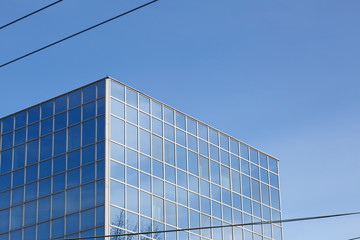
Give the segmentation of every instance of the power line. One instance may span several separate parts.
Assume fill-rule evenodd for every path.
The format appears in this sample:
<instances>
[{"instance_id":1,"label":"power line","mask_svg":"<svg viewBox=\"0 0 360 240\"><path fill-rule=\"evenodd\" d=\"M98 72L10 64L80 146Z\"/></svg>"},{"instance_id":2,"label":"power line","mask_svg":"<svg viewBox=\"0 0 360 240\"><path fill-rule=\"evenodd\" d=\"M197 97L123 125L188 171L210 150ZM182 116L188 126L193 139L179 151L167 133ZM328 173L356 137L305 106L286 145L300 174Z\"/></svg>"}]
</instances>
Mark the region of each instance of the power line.
<instances>
[{"instance_id":1,"label":"power line","mask_svg":"<svg viewBox=\"0 0 360 240\"><path fill-rule=\"evenodd\" d=\"M11 25L28 17L44 10L61 2L65 0L59 0L57 1L52 3L37 10L26 15L15 20L4 25L0 27L0 30Z\"/></svg>"},{"instance_id":2,"label":"power line","mask_svg":"<svg viewBox=\"0 0 360 240\"><path fill-rule=\"evenodd\" d=\"M352 238L348 240L353 240L360 239L360 237L355 237L357 238Z\"/></svg>"},{"instance_id":3,"label":"power line","mask_svg":"<svg viewBox=\"0 0 360 240\"><path fill-rule=\"evenodd\" d=\"M12 60L1 65L0 64L0 68L20 60L31 55L46 49L57 44L81 34L100 26L104 24L114 20L121 17L138 10L156 2L160 0L154 0L135 8L116 16L104 21L85 29L69 36L57 41L43 47Z\"/></svg>"},{"instance_id":4,"label":"power line","mask_svg":"<svg viewBox=\"0 0 360 240\"><path fill-rule=\"evenodd\" d=\"M283 220L267 221L254 222L250 223L237 224L233 224L217 226L200 227L183 229L177 229L158 231L153 231L136 233L118 234L111 235L95 236L90 237L70 238L53 238L53 240L61 240L59 239L68 240L77 240L98 238L115 237L129 236L142 235L165 233L184 231L190 231L208 229L224 228L229 227L238 227L256 225L268 224L279 223L284 223L301 221L312 220L329 218L340 217L345 216L356 215L360 214L360 212L353 212L349 213L346 213L330 215L318 216L311 217L297 218L287 219ZM360 238L354 238L349 240L359 239L360 239Z\"/></svg>"}]
</instances>

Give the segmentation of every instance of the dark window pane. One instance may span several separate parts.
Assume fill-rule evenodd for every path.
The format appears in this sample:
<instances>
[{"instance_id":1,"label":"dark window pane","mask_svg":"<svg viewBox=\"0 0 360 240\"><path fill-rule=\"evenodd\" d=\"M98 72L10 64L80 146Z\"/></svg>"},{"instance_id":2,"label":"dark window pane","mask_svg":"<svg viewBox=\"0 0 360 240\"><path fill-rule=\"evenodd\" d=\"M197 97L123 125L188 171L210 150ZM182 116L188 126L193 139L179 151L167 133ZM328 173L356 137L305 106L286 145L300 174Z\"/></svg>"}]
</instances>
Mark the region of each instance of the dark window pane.
<instances>
[{"instance_id":1,"label":"dark window pane","mask_svg":"<svg viewBox=\"0 0 360 240\"><path fill-rule=\"evenodd\" d=\"M52 135L48 135L46 136L41 138L40 141L40 160L44 159L49 158L52 156Z\"/></svg>"},{"instance_id":2,"label":"dark window pane","mask_svg":"<svg viewBox=\"0 0 360 240\"><path fill-rule=\"evenodd\" d=\"M105 96L105 81L103 80L97 83L97 97L99 98Z\"/></svg>"},{"instance_id":3,"label":"dark window pane","mask_svg":"<svg viewBox=\"0 0 360 240\"><path fill-rule=\"evenodd\" d=\"M58 132L54 133L54 154L55 156L63 153L66 151L66 131L65 129Z\"/></svg>"},{"instance_id":4,"label":"dark window pane","mask_svg":"<svg viewBox=\"0 0 360 240\"><path fill-rule=\"evenodd\" d=\"M3 184L0 184L0 191L4 191L5 190L10 189L11 185L11 173L7 173L9 174L1 175L0 178L0 182Z\"/></svg>"},{"instance_id":5,"label":"dark window pane","mask_svg":"<svg viewBox=\"0 0 360 240\"><path fill-rule=\"evenodd\" d=\"M83 120L86 120L91 118L95 116L96 112L96 102L92 102L90 103L89 103L83 106Z\"/></svg>"},{"instance_id":6,"label":"dark window pane","mask_svg":"<svg viewBox=\"0 0 360 240\"><path fill-rule=\"evenodd\" d=\"M55 99L55 114L59 113L66 110L67 108L67 95L62 95L64 96L61 96Z\"/></svg>"},{"instance_id":7,"label":"dark window pane","mask_svg":"<svg viewBox=\"0 0 360 240\"><path fill-rule=\"evenodd\" d=\"M92 145L82 149L82 161L81 163L82 165L95 161L95 145Z\"/></svg>"},{"instance_id":8,"label":"dark window pane","mask_svg":"<svg viewBox=\"0 0 360 240\"><path fill-rule=\"evenodd\" d=\"M105 100L103 97L101 100L100 98L97 102L97 115L101 115L101 114L105 113Z\"/></svg>"},{"instance_id":9,"label":"dark window pane","mask_svg":"<svg viewBox=\"0 0 360 240\"><path fill-rule=\"evenodd\" d=\"M57 175L53 177L53 193L64 190L65 188L65 173L63 173L58 175Z\"/></svg>"},{"instance_id":10,"label":"dark window pane","mask_svg":"<svg viewBox=\"0 0 360 240\"><path fill-rule=\"evenodd\" d=\"M75 123L79 123L81 120L81 107L76 107L78 108L75 108L69 111L69 126L75 124Z\"/></svg>"},{"instance_id":11,"label":"dark window pane","mask_svg":"<svg viewBox=\"0 0 360 240\"><path fill-rule=\"evenodd\" d=\"M11 171L12 167L12 149L11 149L1 152L1 158L0 173L3 173Z\"/></svg>"},{"instance_id":12,"label":"dark window pane","mask_svg":"<svg viewBox=\"0 0 360 240\"><path fill-rule=\"evenodd\" d=\"M19 169L21 170L14 171L13 174L13 185L12 187L20 186L20 185L24 184L24 169Z\"/></svg>"},{"instance_id":13,"label":"dark window pane","mask_svg":"<svg viewBox=\"0 0 360 240\"><path fill-rule=\"evenodd\" d=\"M5 149L13 146L13 132L11 132L2 136L2 149Z\"/></svg>"},{"instance_id":14,"label":"dark window pane","mask_svg":"<svg viewBox=\"0 0 360 240\"><path fill-rule=\"evenodd\" d=\"M38 209L38 219L39 223L41 221L48 220L50 217L51 208L50 207L51 205L51 201L50 196L45 198L39 199L38 204L40 207Z\"/></svg>"},{"instance_id":15,"label":"dark window pane","mask_svg":"<svg viewBox=\"0 0 360 240\"><path fill-rule=\"evenodd\" d=\"M82 186L81 191L81 209L85 209L91 207L93 207L95 203L95 187L94 183L89 183L91 184L84 185Z\"/></svg>"},{"instance_id":16,"label":"dark window pane","mask_svg":"<svg viewBox=\"0 0 360 240\"><path fill-rule=\"evenodd\" d=\"M26 168L26 183L33 182L31 181L37 180L38 176L38 165L36 164Z\"/></svg>"},{"instance_id":17,"label":"dark window pane","mask_svg":"<svg viewBox=\"0 0 360 240\"><path fill-rule=\"evenodd\" d=\"M74 168L80 166L80 150L78 150L68 153L68 158L67 162L68 160L67 169L69 169Z\"/></svg>"},{"instance_id":18,"label":"dark window pane","mask_svg":"<svg viewBox=\"0 0 360 240\"><path fill-rule=\"evenodd\" d=\"M53 115L53 101L51 100L42 104L41 105L41 119L43 119L52 115Z\"/></svg>"},{"instance_id":19,"label":"dark window pane","mask_svg":"<svg viewBox=\"0 0 360 240\"><path fill-rule=\"evenodd\" d=\"M89 164L91 165L87 165L83 167L82 168L82 183L86 183L94 180L95 178L95 165L93 164Z\"/></svg>"},{"instance_id":20,"label":"dark window pane","mask_svg":"<svg viewBox=\"0 0 360 240\"><path fill-rule=\"evenodd\" d=\"M59 173L63 171L65 171L66 167L66 155L62 155L60 156L59 156L53 159L53 174Z\"/></svg>"},{"instance_id":21,"label":"dark window pane","mask_svg":"<svg viewBox=\"0 0 360 240\"><path fill-rule=\"evenodd\" d=\"M52 168L51 160L46 160L48 161L44 161L39 164L40 168L39 166L39 178L42 178L47 177L51 175L51 166Z\"/></svg>"},{"instance_id":22,"label":"dark window pane","mask_svg":"<svg viewBox=\"0 0 360 240\"><path fill-rule=\"evenodd\" d=\"M27 143L27 165L29 165L38 161L39 151L39 140L37 140Z\"/></svg>"},{"instance_id":23,"label":"dark window pane","mask_svg":"<svg viewBox=\"0 0 360 240\"><path fill-rule=\"evenodd\" d=\"M96 97L96 84L92 84L83 88L83 103L86 103L90 101L95 99Z\"/></svg>"},{"instance_id":24,"label":"dark window pane","mask_svg":"<svg viewBox=\"0 0 360 240\"><path fill-rule=\"evenodd\" d=\"M67 112L65 112L55 116L55 131L63 128L66 127L67 123Z\"/></svg>"},{"instance_id":25,"label":"dark window pane","mask_svg":"<svg viewBox=\"0 0 360 240\"><path fill-rule=\"evenodd\" d=\"M2 120L3 125L2 128L2 132L3 134L7 132L12 131L14 128L14 116L12 115L8 117L7 117Z\"/></svg>"},{"instance_id":26,"label":"dark window pane","mask_svg":"<svg viewBox=\"0 0 360 240\"><path fill-rule=\"evenodd\" d=\"M95 129L96 131L95 124L95 119L93 119L82 123L83 128L82 131L82 145L84 146L95 142Z\"/></svg>"},{"instance_id":27,"label":"dark window pane","mask_svg":"<svg viewBox=\"0 0 360 240\"><path fill-rule=\"evenodd\" d=\"M80 169L78 168L67 172L67 188L68 188L79 185L80 183Z\"/></svg>"},{"instance_id":28,"label":"dark window pane","mask_svg":"<svg viewBox=\"0 0 360 240\"><path fill-rule=\"evenodd\" d=\"M104 115L97 118L97 141L99 141L105 139L105 117Z\"/></svg>"},{"instance_id":29,"label":"dark window pane","mask_svg":"<svg viewBox=\"0 0 360 240\"><path fill-rule=\"evenodd\" d=\"M27 119L27 111L25 110L21 112L16 114L15 117L15 129L17 129L26 125Z\"/></svg>"},{"instance_id":30,"label":"dark window pane","mask_svg":"<svg viewBox=\"0 0 360 240\"><path fill-rule=\"evenodd\" d=\"M39 181L39 197L41 197L47 195L51 193L51 180L50 178L46 178L46 179Z\"/></svg>"},{"instance_id":31,"label":"dark window pane","mask_svg":"<svg viewBox=\"0 0 360 240\"><path fill-rule=\"evenodd\" d=\"M13 168L14 170L24 166L25 164L25 144L18 146L14 148L14 161Z\"/></svg>"},{"instance_id":32,"label":"dark window pane","mask_svg":"<svg viewBox=\"0 0 360 240\"><path fill-rule=\"evenodd\" d=\"M74 91L70 93L69 94L69 108L72 108L77 106L81 104L81 91L80 89L75 91Z\"/></svg>"},{"instance_id":33,"label":"dark window pane","mask_svg":"<svg viewBox=\"0 0 360 240\"><path fill-rule=\"evenodd\" d=\"M39 120L40 110L40 106L36 106L31 108L28 110L28 124L35 122Z\"/></svg>"},{"instance_id":34,"label":"dark window pane","mask_svg":"<svg viewBox=\"0 0 360 240\"><path fill-rule=\"evenodd\" d=\"M41 135L45 135L53 131L53 118L52 117L45 120L41 121Z\"/></svg>"},{"instance_id":35,"label":"dark window pane","mask_svg":"<svg viewBox=\"0 0 360 240\"><path fill-rule=\"evenodd\" d=\"M28 128L28 140L31 140L36 138L39 137L39 123L34 123L36 124L29 125Z\"/></svg>"},{"instance_id":36,"label":"dark window pane","mask_svg":"<svg viewBox=\"0 0 360 240\"><path fill-rule=\"evenodd\" d=\"M52 195L52 218L53 218L64 215L65 211L64 212L65 204L65 194L66 193L62 192L54 195Z\"/></svg>"},{"instance_id":37,"label":"dark window pane","mask_svg":"<svg viewBox=\"0 0 360 240\"><path fill-rule=\"evenodd\" d=\"M103 142L99 142L101 143L97 143L97 152L96 150L97 154L96 152L97 156L97 160L105 158L105 143Z\"/></svg>"},{"instance_id":38,"label":"dark window pane","mask_svg":"<svg viewBox=\"0 0 360 240\"><path fill-rule=\"evenodd\" d=\"M76 149L76 148L80 147L81 131L81 126L80 124L69 128L68 131L68 150Z\"/></svg>"}]
</instances>

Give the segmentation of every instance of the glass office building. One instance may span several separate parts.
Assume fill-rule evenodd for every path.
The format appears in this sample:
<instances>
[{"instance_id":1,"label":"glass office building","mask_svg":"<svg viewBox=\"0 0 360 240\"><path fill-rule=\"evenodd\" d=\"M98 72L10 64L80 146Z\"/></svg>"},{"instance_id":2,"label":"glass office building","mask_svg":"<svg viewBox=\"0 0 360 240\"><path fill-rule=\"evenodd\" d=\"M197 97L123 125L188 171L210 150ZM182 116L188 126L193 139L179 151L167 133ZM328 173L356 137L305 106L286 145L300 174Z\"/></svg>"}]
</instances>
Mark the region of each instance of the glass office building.
<instances>
[{"instance_id":1,"label":"glass office building","mask_svg":"<svg viewBox=\"0 0 360 240\"><path fill-rule=\"evenodd\" d=\"M281 219L279 189L278 160L119 82L109 77L1 119L0 198L0 240L24 239L75 238L215 226L277 220ZM276 223L250 226L220 228L126 236L112 236L104 239L159 240L203 240L207 239L222 240L250 240L282 239L282 227Z\"/></svg>"}]
</instances>

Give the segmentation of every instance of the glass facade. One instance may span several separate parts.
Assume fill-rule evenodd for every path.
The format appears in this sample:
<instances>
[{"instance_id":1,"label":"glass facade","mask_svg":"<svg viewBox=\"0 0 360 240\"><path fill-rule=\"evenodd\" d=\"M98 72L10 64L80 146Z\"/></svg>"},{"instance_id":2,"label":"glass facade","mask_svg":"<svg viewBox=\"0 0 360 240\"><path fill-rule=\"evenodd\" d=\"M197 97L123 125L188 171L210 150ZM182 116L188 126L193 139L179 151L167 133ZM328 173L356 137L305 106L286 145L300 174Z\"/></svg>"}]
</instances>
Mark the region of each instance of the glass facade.
<instances>
[{"instance_id":1,"label":"glass facade","mask_svg":"<svg viewBox=\"0 0 360 240\"><path fill-rule=\"evenodd\" d=\"M84 237L104 234L105 204L104 196L105 176L105 81L102 80L89 85L1 119L0 166L0 240L35 240L39 240L60 237Z\"/></svg>"},{"instance_id":2,"label":"glass facade","mask_svg":"<svg viewBox=\"0 0 360 240\"><path fill-rule=\"evenodd\" d=\"M72 238L202 227L276 220L281 219L279 187L278 160L261 152L180 112L110 78L106 78L81 88L1 119L0 162L0 240L25 239ZM282 226L277 224L265 224L252 226L210 229L109 238L113 240L127 239L188 240L251 240L282 239Z\"/></svg>"},{"instance_id":3,"label":"glass facade","mask_svg":"<svg viewBox=\"0 0 360 240\"><path fill-rule=\"evenodd\" d=\"M212 226L276 220L281 219L279 189L278 164L277 160L226 135L184 114L114 80L110 80L110 105L109 126L110 170L109 213L110 234L119 234ZM282 226L277 224L264 224L244 227L221 228L181 232L163 233L150 235L132 236L127 239L156 239L203 240L208 239L223 240L239 240L282 239ZM125 237L113 237L114 240L125 239Z\"/></svg>"}]
</instances>

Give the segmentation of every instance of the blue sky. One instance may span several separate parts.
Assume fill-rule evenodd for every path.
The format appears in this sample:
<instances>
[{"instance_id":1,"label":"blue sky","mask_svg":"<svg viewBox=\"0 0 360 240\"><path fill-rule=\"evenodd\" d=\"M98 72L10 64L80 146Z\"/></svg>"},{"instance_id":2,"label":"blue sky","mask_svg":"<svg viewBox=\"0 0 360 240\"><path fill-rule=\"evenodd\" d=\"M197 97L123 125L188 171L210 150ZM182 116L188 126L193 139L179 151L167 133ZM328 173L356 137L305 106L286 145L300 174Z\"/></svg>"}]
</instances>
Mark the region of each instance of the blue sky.
<instances>
[{"instance_id":1,"label":"blue sky","mask_svg":"<svg viewBox=\"0 0 360 240\"><path fill-rule=\"evenodd\" d=\"M360 154L358 150L360 142L360 80L359 56L360 28L359 0L319 0L224 1L202 0L194 1L186 0L178 1L160 0L156 4L6 67L0 69L0 116L4 116L85 84L109 75L133 87L280 159L281 184L283 217L288 218L330 214L344 212L359 211L360 185ZM78 1L66 1L24 21L0 31L0 64L43 46L141 4L146 1L106 0ZM360 236L359 216L337 219L285 224L283 237L287 240L319 239L340 240ZM49 3L44 0L0 1L0 26Z\"/></svg>"}]
</instances>

